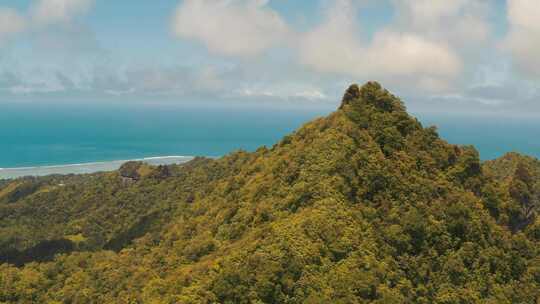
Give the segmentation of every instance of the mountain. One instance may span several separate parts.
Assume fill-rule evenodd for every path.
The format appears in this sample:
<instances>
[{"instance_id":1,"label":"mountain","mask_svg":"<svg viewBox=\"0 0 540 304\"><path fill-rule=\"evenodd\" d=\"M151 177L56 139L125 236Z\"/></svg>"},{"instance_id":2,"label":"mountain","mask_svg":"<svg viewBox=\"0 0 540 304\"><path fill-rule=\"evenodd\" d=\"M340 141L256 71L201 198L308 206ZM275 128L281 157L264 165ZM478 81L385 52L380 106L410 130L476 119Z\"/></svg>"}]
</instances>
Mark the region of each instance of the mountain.
<instances>
[{"instance_id":1,"label":"mountain","mask_svg":"<svg viewBox=\"0 0 540 304\"><path fill-rule=\"evenodd\" d=\"M490 161L486 161L483 165L484 169L487 174L491 174L492 176L500 181L508 181L508 179L512 177L520 164L526 166L530 174L534 175L534 179L540 179L540 160L530 156L522 155L518 153L513 152L506 154L500 158Z\"/></svg>"},{"instance_id":2,"label":"mountain","mask_svg":"<svg viewBox=\"0 0 540 304\"><path fill-rule=\"evenodd\" d=\"M508 225L514 233L521 230L534 223L540 206L540 161L535 158L514 153L508 153L502 157L492 161L488 161L483 164L485 174L490 177L497 180L503 193L507 195L506 199L505 214Z\"/></svg>"},{"instance_id":3,"label":"mountain","mask_svg":"<svg viewBox=\"0 0 540 304\"><path fill-rule=\"evenodd\" d=\"M540 194L538 160L514 154L482 164L474 147L452 145L441 139L434 127L425 128L407 113L402 101L374 81L361 86L353 85L348 88L338 110L328 116L311 121L270 148L262 147L251 153L239 151L218 159L197 158L187 164L156 167L134 162L126 164L117 172L82 175L19 179L0 183L0 303L537 303L540 299L540 221L537 217Z\"/></svg>"}]
</instances>

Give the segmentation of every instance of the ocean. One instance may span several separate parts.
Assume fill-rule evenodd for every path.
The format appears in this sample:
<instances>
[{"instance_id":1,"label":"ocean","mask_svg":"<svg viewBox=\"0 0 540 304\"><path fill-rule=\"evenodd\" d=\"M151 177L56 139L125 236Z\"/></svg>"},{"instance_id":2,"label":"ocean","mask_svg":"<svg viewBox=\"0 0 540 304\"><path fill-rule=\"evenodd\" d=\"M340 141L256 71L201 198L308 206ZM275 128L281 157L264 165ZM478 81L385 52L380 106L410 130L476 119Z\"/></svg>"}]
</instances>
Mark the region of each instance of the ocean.
<instances>
[{"instance_id":1,"label":"ocean","mask_svg":"<svg viewBox=\"0 0 540 304\"><path fill-rule=\"evenodd\" d=\"M8 104L1 105L0 118L0 178L11 178L26 175L41 175L55 173L85 173L115 169L126 160L143 160L156 163L173 163L186 161L192 156L218 157L239 149L252 151L263 145L270 146L309 120L328 114L334 109L334 105L299 108L256 107L194 106L189 107L177 105L128 105L116 104L112 105L32 104ZM507 152L514 151L540 157L540 142L536 139L540 131L539 119L506 119L502 118L416 113L417 117L426 125L437 125L441 136L453 144L475 144L484 160L498 157Z\"/></svg>"}]
</instances>

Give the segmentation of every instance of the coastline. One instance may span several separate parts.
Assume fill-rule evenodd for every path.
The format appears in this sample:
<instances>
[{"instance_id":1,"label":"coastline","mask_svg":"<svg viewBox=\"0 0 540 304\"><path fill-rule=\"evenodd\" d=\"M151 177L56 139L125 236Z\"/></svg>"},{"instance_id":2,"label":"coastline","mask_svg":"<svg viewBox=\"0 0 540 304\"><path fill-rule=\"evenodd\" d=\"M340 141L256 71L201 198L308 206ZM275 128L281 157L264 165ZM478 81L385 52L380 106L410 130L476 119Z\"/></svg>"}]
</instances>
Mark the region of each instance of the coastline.
<instances>
[{"instance_id":1,"label":"coastline","mask_svg":"<svg viewBox=\"0 0 540 304\"><path fill-rule=\"evenodd\" d=\"M52 165L28 167L8 168L0 168L0 179L10 179L28 176L43 176L55 174L59 174L63 175L68 174L84 174L117 170L123 163L130 161L141 161L153 165L161 165L178 164L186 162L194 158L193 156L155 156L136 159L106 161L82 163L57 165Z\"/></svg>"}]
</instances>

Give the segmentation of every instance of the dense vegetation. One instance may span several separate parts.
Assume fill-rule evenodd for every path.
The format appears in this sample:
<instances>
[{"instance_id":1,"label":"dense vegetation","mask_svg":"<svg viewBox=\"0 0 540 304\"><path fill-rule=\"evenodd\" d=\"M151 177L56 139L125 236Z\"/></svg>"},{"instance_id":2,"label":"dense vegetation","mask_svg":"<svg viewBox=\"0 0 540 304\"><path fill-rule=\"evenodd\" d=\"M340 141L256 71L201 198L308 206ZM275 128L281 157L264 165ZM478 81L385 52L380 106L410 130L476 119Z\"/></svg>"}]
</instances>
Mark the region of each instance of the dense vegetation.
<instances>
[{"instance_id":1,"label":"dense vegetation","mask_svg":"<svg viewBox=\"0 0 540 304\"><path fill-rule=\"evenodd\" d=\"M540 296L540 221L536 216L540 202L540 163L535 159L514 154L482 164L475 148L451 145L439 138L435 127L425 128L407 113L401 101L375 82L360 87L353 85L347 90L340 109L328 116L310 122L271 148L263 147L252 153L240 151L219 159L198 158L184 165L153 167L139 163L128 163L117 172L77 176L57 176L19 179L0 183L0 264L0 303L538 303Z\"/></svg>"}]
</instances>

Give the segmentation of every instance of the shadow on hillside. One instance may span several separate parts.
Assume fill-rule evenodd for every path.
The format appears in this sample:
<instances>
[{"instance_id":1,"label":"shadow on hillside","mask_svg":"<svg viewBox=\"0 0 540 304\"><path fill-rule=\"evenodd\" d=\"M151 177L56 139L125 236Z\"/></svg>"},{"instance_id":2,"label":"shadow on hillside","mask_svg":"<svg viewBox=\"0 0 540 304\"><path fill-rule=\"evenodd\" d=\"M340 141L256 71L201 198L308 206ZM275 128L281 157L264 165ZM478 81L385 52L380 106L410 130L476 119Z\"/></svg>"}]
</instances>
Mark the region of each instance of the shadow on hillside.
<instances>
[{"instance_id":1,"label":"shadow on hillside","mask_svg":"<svg viewBox=\"0 0 540 304\"><path fill-rule=\"evenodd\" d=\"M0 263L8 263L19 267L31 262L43 262L52 261L57 254L65 253L69 253L75 250L76 248L75 244L71 241L66 239L59 239L57 240L51 240L43 241L32 247L21 251L15 249L11 249L6 251L0 251Z\"/></svg>"},{"instance_id":2,"label":"shadow on hillside","mask_svg":"<svg viewBox=\"0 0 540 304\"><path fill-rule=\"evenodd\" d=\"M136 239L143 236L155 226L159 223L159 216L158 212L155 212L144 216L135 224L131 226L128 230L121 233L115 237L105 244L103 248L106 250L111 250L117 252L128 246Z\"/></svg>"}]
</instances>

